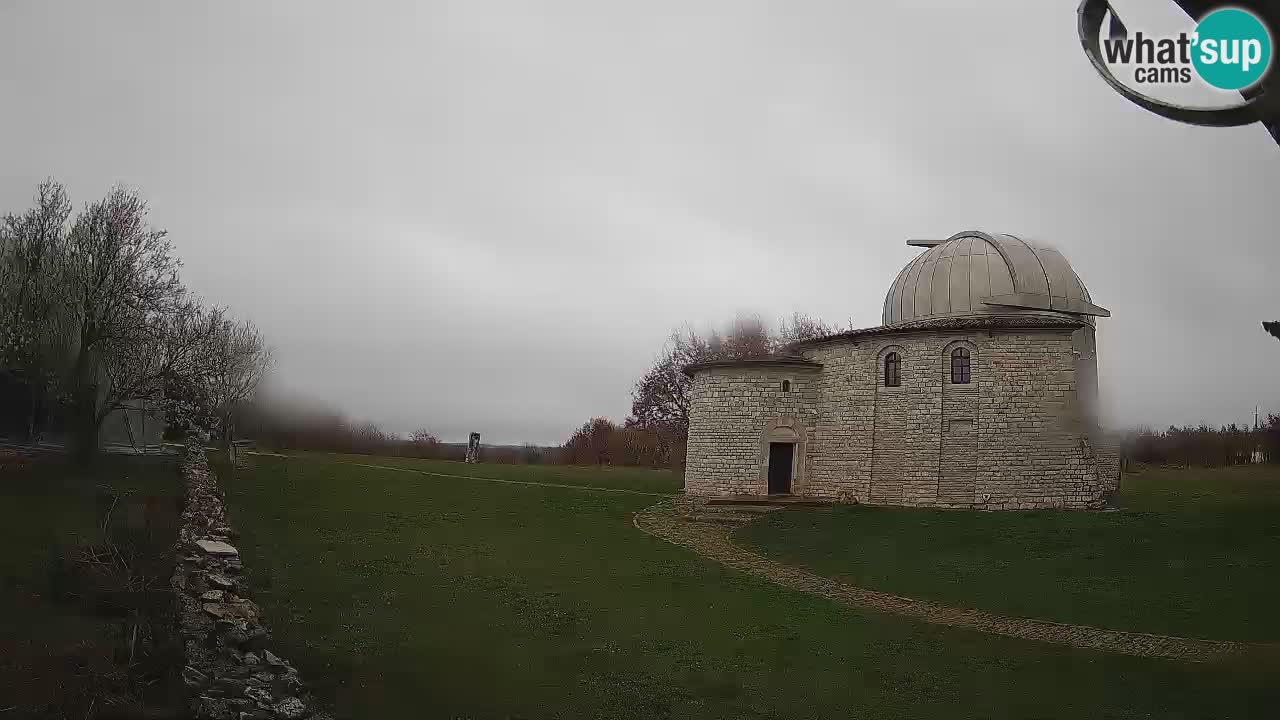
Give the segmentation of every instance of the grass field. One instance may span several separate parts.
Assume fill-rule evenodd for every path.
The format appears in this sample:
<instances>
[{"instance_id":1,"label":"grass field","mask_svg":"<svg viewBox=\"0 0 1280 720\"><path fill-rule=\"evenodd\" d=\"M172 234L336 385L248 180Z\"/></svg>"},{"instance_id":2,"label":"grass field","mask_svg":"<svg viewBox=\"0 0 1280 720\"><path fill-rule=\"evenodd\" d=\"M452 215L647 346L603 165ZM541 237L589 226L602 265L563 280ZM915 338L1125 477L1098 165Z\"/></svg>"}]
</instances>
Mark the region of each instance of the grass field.
<instances>
[{"instance_id":1,"label":"grass field","mask_svg":"<svg viewBox=\"0 0 1280 720\"><path fill-rule=\"evenodd\" d=\"M113 511L115 524L143 522L148 498L165 498L175 535L157 540L167 550L176 535L176 515L181 487L173 459L105 458L89 471L52 456L35 462L0 467L0 712L0 719L23 717L90 717L87 710L126 676L113 654L119 645L119 621L88 612L81 605L61 597L56 571L57 559L70 547L101 539L98 523L104 511L101 498L115 496L121 499Z\"/></svg>"},{"instance_id":2,"label":"grass field","mask_svg":"<svg viewBox=\"0 0 1280 720\"><path fill-rule=\"evenodd\" d=\"M394 467L450 476L469 476L514 481L601 487L652 493L676 493L682 491L683 483L677 475L669 471L630 467L591 467L551 465L475 464L426 459L314 453L303 453L299 457L356 464Z\"/></svg>"},{"instance_id":3,"label":"grass field","mask_svg":"<svg viewBox=\"0 0 1280 720\"><path fill-rule=\"evenodd\" d=\"M844 506L827 513L795 511L776 513L739 531L735 541L772 557L863 587L999 613L1126 630L1230 640L1280 640L1280 487L1280 467L1256 466L1207 470L1150 470L1126 477L1118 513L974 513Z\"/></svg>"},{"instance_id":4,"label":"grass field","mask_svg":"<svg viewBox=\"0 0 1280 720\"><path fill-rule=\"evenodd\" d=\"M343 716L362 718L417 717L845 718L1134 717L1268 717L1280 699L1273 668L1256 665L1200 666L1100 654L920 624L902 618L858 612L735 573L634 529L631 516L655 497L500 483L355 467L334 456L302 459L256 458L254 469L221 477L242 538L241 549L278 641ZM674 480L619 471L452 464L356 457L363 464L412 466L447 475L471 474L579 485L674 488Z\"/></svg>"}]
</instances>

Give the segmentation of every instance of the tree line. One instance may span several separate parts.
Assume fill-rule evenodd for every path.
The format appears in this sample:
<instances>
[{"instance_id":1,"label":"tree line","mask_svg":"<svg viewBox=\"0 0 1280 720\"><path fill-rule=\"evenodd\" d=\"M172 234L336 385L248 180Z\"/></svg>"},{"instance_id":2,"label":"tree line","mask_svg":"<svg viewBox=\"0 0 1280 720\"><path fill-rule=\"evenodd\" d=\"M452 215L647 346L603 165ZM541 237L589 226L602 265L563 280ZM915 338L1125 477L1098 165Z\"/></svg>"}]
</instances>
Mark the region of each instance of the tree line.
<instances>
[{"instance_id":1,"label":"tree line","mask_svg":"<svg viewBox=\"0 0 1280 720\"><path fill-rule=\"evenodd\" d=\"M804 314L796 313L771 331L758 316L739 317L727 329L701 335L687 328L672 333L655 362L633 386L631 415L620 424L603 417L592 418L579 427L563 445L563 461L573 464L617 464L683 468L689 423L689 397L692 381L682 370L690 364L721 359L761 357L785 352L791 343L829 335L849 328L831 326ZM1142 429L1126 434L1122 445L1127 460L1151 464L1214 466L1260 462L1280 462L1280 416L1268 414L1266 424L1256 430L1229 425L1216 429L1203 425L1199 427L1171 427L1165 431ZM1280 340L1280 321L1261 323L1265 331Z\"/></svg>"},{"instance_id":2,"label":"tree line","mask_svg":"<svg viewBox=\"0 0 1280 720\"><path fill-rule=\"evenodd\" d=\"M721 359L761 357L786 352L790 344L843 331L799 312L770 329L758 316L740 316L724 328L700 333L686 327L672 332L650 368L633 384L631 414L620 423L604 417L593 417L577 428L561 446L483 447L481 457L484 462L540 464L618 465L683 468L688 430L691 380L682 370L690 364ZM462 461L466 445L442 442L424 428L405 436L383 430L373 423L352 421L337 411L283 402L258 400L243 405L236 423L245 435L270 448L441 459ZM1231 426L1214 429L1207 426L1134 431L1125 435L1124 450L1128 460L1141 463L1209 466L1262 461L1280 462L1280 421L1272 414L1263 428L1252 430ZM1280 324L1267 322L1263 328L1280 338Z\"/></svg>"},{"instance_id":3,"label":"tree line","mask_svg":"<svg viewBox=\"0 0 1280 720\"><path fill-rule=\"evenodd\" d=\"M180 263L166 232L148 224L148 205L136 191L119 186L75 213L64 186L49 179L37 187L32 208L0 217L0 430L32 442L51 432L65 434L78 455L88 459L97 451L102 427L113 412L141 408L163 414L171 438L196 433L230 443L238 424L254 428L245 434L273 447L455 459L462 446L441 443L424 428L404 438L369 423L354 423L337 412L298 412L250 402L272 363L271 350L253 322L232 318L225 308L207 305L181 284ZM558 448L486 448L487 459L502 462L541 462L682 467L688 430L691 379L682 372L686 365L720 359L761 357L786 351L789 344L843 330L798 312L771 328L757 316L740 316L724 329L699 333L688 327L672 332L650 368L633 384L631 414L620 423L599 416L586 421ZM1233 464L1261 456L1280 462L1275 415L1263 429L1183 428L1131 433L1125 445L1134 461L1171 464ZM1280 322L1263 322L1263 329L1280 340Z\"/></svg>"},{"instance_id":4,"label":"tree line","mask_svg":"<svg viewBox=\"0 0 1280 720\"><path fill-rule=\"evenodd\" d=\"M33 207L0 218L0 372L5 390L3 414L11 432L30 442L52 432L65 434L77 455L88 460L97 452L102 424L115 412L139 407L162 414L172 434L204 433L230 441L235 408L251 397L271 364L271 353L261 333L250 321L233 319L225 308L205 304L181 283L180 263L166 232L148 224L148 206L136 190L119 187L74 213L64 185L49 179L37 187Z\"/></svg>"},{"instance_id":5,"label":"tree line","mask_svg":"<svg viewBox=\"0 0 1280 720\"><path fill-rule=\"evenodd\" d=\"M1125 457L1132 462L1157 465L1215 467L1260 463L1280 463L1280 415L1268 414L1265 421L1256 428L1240 427L1234 424L1214 428L1206 425L1181 427L1172 426L1162 432L1143 428L1128 435L1123 445Z\"/></svg>"},{"instance_id":6,"label":"tree line","mask_svg":"<svg viewBox=\"0 0 1280 720\"><path fill-rule=\"evenodd\" d=\"M757 315L740 315L724 329L714 329L701 334L688 327L672 332L651 367L633 385L631 413L620 425L604 417L592 418L577 429L563 446L563 461L573 464L612 464L683 468L689 425L690 396L692 381L682 370L688 365L716 360L756 358L785 353L792 343L832 334L845 330L798 312L771 328Z\"/></svg>"},{"instance_id":7,"label":"tree line","mask_svg":"<svg viewBox=\"0 0 1280 720\"><path fill-rule=\"evenodd\" d=\"M1131 462L1157 465L1215 467L1261 463L1280 463L1280 415L1267 414L1265 422L1259 422L1253 429L1232 424L1215 428L1207 425L1178 427L1172 426L1163 431L1141 428L1126 435L1122 446L1124 458ZM1280 321L1261 323L1264 331L1280 341Z\"/></svg>"},{"instance_id":8,"label":"tree line","mask_svg":"<svg viewBox=\"0 0 1280 720\"><path fill-rule=\"evenodd\" d=\"M742 316L723 329L699 333L687 328L673 332L652 365L632 387L632 413L621 424L602 417L590 418L559 447L523 446L481 446L481 461L514 464L548 464L621 465L680 468L683 464L688 427L690 380L681 370L690 363L720 359L759 357L784 351L789 343L838 332L835 328L798 312L771 329L757 316ZM261 448L459 460L465 458L465 444L440 442L427 428L416 430L407 437L383 429L373 422L352 420L339 411L312 402L264 395L240 406L234 418L241 437L254 439Z\"/></svg>"},{"instance_id":9,"label":"tree line","mask_svg":"<svg viewBox=\"0 0 1280 720\"><path fill-rule=\"evenodd\" d=\"M259 449L305 451L463 461L466 455L466 444L443 442L424 426L406 435L385 429L371 421L354 420L342 412L317 402L297 397L284 397L268 391L241 405L234 414L238 437L254 441ZM522 446L481 446L480 461L508 464L564 464L562 448L526 444Z\"/></svg>"}]
</instances>

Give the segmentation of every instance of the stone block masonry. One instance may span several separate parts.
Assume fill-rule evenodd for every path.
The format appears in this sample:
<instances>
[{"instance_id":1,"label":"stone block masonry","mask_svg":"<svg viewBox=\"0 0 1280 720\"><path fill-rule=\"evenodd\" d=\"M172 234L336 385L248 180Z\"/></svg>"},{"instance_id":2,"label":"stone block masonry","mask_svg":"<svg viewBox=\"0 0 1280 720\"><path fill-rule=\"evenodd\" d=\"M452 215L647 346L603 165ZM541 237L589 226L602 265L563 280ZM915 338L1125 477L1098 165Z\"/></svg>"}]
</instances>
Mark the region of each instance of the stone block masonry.
<instances>
[{"instance_id":1,"label":"stone block masonry","mask_svg":"<svg viewBox=\"0 0 1280 720\"><path fill-rule=\"evenodd\" d=\"M800 444L808 440L816 418L814 407L818 399L814 368L777 367L744 369L712 369L699 373L693 388L686 470L686 491L693 495L767 494L767 480L762 471L766 465L770 429L779 432ZM806 473L803 464L792 483L798 493L806 483Z\"/></svg>"},{"instance_id":2,"label":"stone block masonry","mask_svg":"<svg viewBox=\"0 0 1280 720\"><path fill-rule=\"evenodd\" d=\"M181 675L190 693L190 716L202 720L331 720L328 714L318 711L296 668L271 650L272 639L257 605L250 599L239 554L234 544L238 536L227 521L222 495L209 468L203 447L188 447L182 468L186 492L186 502L176 549L177 562L171 584L178 601L180 629L184 644L187 664Z\"/></svg>"},{"instance_id":3,"label":"stone block masonry","mask_svg":"<svg viewBox=\"0 0 1280 720\"><path fill-rule=\"evenodd\" d=\"M793 430L801 467L793 484L793 494L861 503L1000 510L1099 507L1118 486L1118 454L1099 432L1090 412L1094 390L1088 381L1081 388L1080 334L1092 343L1092 328L1063 327L1014 330L943 331L887 328L870 335L817 344L801 350L810 367L718 366L697 371L693 379L685 492L695 496L766 494L767 443L786 440L779 427ZM970 383L951 382L950 353L964 347L971 362ZM900 384L890 388L884 383L884 360L896 352L900 362ZM782 391L782 381L790 380L790 392Z\"/></svg>"}]
</instances>

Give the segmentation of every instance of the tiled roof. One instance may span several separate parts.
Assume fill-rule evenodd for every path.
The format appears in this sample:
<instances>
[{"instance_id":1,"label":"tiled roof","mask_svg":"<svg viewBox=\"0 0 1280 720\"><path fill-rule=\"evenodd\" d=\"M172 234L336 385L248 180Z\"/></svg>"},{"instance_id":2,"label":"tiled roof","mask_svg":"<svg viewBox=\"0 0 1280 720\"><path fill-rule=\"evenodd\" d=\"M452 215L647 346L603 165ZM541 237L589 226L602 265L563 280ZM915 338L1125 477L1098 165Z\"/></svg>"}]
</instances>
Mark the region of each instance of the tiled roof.
<instances>
[{"instance_id":1,"label":"tiled roof","mask_svg":"<svg viewBox=\"0 0 1280 720\"><path fill-rule=\"evenodd\" d=\"M792 367L820 369L822 364L808 359L797 353L804 348L841 340L924 331L934 331L988 329L1059 329L1072 330L1087 326L1084 322L1067 315L1029 314L970 316L928 318L895 325L856 329L790 344L787 348L790 352L752 358L731 358L712 360L688 365L681 369L688 376L705 369L728 367Z\"/></svg>"},{"instance_id":2,"label":"tiled roof","mask_svg":"<svg viewBox=\"0 0 1280 720\"><path fill-rule=\"evenodd\" d=\"M698 371L706 369L725 367L796 367L812 369L820 369L823 365L795 354L777 354L767 356L751 358L732 358L713 360L688 365L681 369L687 375L691 377Z\"/></svg>"},{"instance_id":3,"label":"tiled roof","mask_svg":"<svg viewBox=\"0 0 1280 720\"><path fill-rule=\"evenodd\" d=\"M1060 328L1075 329L1087 324L1069 316L1059 315L1022 314L1016 315L967 316L930 318L892 325L850 330L791 344L789 348L796 349L838 340L917 331L938 330L993 329L1011 328L1016 329Z\"/></svg>"}]
</instances>

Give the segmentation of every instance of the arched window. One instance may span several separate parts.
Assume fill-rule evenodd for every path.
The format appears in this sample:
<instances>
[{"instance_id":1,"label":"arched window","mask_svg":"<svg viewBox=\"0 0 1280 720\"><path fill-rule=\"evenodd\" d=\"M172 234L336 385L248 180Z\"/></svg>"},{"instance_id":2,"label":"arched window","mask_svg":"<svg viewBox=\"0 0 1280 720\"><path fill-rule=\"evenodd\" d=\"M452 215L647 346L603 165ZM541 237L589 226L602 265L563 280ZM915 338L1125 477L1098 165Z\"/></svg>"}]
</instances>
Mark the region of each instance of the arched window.
<instances>
[{"instance_id":1,"label":"arched window","mask_svg":"<svg viewBox=\"0 0 1280 720\"><path fill-rule=\"evenodd\" d=\"M791 384L789 380L783 380L781 384L781 388L782 392L790 392L791 388Z\"/></svg>"},{"instance_id":2,"label":"arched window","mask_svg":"<svg viewBox=\"0 0 1280 720\"><path fill-rule=\"evenodd\" d=\"M971 381L971 360L970 351L963 347L956 347L951 354L951 382L954 384L969 384Z\"/></svg>"},{"instance_id":3,"label":"arched window","mask_svg":"<svg viewBox=\"0 0 1280 720\"><path fill-rule=\"evenodd\" d=\"M887 387L896 387L900 386L900 355L896 352L891 352L885 356L884 365L884 385Z\"/></svg>"}]
</instances>

